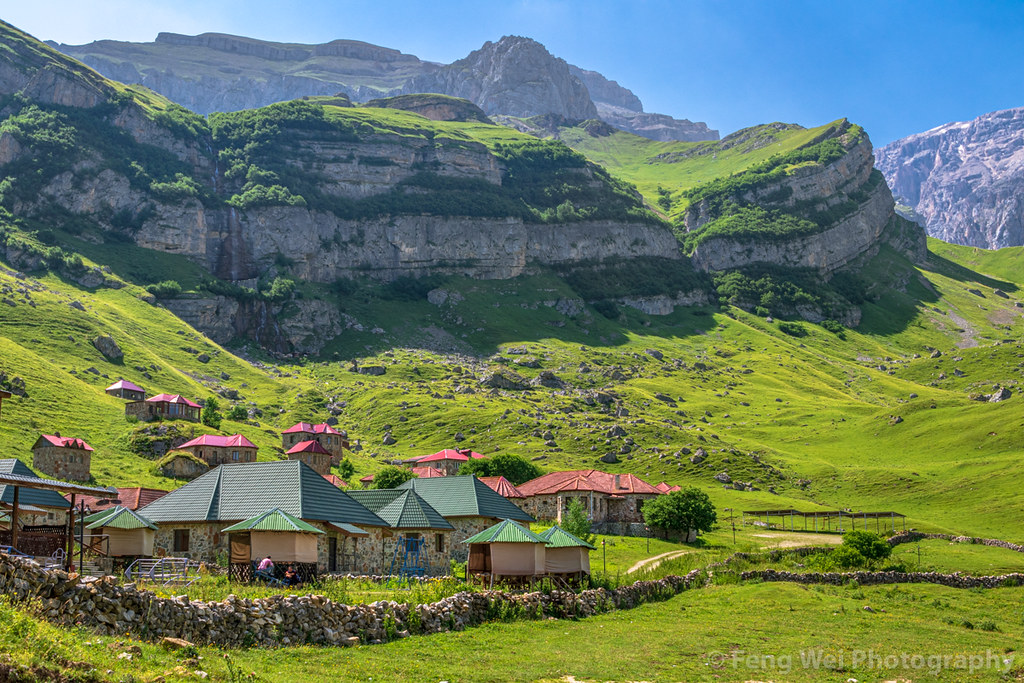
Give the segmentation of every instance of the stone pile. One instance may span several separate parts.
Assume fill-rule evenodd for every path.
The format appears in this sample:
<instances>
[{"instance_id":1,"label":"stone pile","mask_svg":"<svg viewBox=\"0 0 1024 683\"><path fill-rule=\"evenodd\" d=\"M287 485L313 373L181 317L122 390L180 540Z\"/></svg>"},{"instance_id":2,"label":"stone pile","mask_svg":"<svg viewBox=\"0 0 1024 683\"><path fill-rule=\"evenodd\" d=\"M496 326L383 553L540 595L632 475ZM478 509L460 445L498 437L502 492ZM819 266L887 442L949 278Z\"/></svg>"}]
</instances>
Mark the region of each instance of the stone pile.
<instances>
[{"instance_id":1,"label":"stone pile","mask_svg":"<svg viewBox=\"0 0 1024 683\"><path fill-rule=\"evenodd\" d=\"M0 555L0 590L16 602L31 602L41 617L60 624L85 626L105 635L132 635L151 640L167 637L184 639L197 644L228 647L296 645L304 643L341 646L384 642L410 635L459 630L493 619L577 618L667 599L697 584L699 571L693 571L685 577L671 576L655 581L642 581L613 590L598 588L577 593L569 591L510 593L501 591L463 592L434 603L411 606L390 601L348 606L318 595L279 595L258 599L243 599L230 594L224 602L193 602L185 595L165 599L131 584L121 585L112 577L90 580L58 570L46 570L31 561Z\"/></svg>"}]
</instances>

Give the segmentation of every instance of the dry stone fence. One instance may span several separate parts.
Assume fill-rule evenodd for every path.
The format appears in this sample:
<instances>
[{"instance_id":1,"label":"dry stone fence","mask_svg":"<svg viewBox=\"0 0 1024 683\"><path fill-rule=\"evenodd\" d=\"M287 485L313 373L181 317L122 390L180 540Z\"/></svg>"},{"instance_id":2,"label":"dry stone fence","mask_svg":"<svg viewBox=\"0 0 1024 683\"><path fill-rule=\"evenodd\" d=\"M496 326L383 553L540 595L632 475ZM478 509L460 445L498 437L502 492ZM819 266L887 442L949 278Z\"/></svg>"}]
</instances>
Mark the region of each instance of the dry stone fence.
<instances>
[{"instance_id":1,"label":"dry stone fence","mask_svg":"<svg viewBox=\"0 0 1024 683\"><path fill-rule=\"evenodd\" d=\"M1017 573L995 576L970 576L957 573L947 574L928 572L865 571L849 572L803 573L768 569L766 570L741 572L742 580L780 581L807 584L821 584L844 585L854 580L860 585L900 584L905 583L931 583L956 588L986 588L1015 587L1024 585L1024 574Z\"/></svg>"},{"instance_id":2,"label":"dry stone fence","mask_svg":"<svg viewBox=\"0 0 1024 683\"><path fill-rule=\"evenodd\" d=\"M349 645L384 642L409 635L461 630L488 620L585 617L617 609L629 609L648 602L668 599L698 583L699 570L682 577L670 576L654 581L642 581L612 590L601 588L576 593L569 591L510 593L499 591L463 592L431 604L411 605L384 600L369 604L345 605L317 595L280 595L257 599L242 599L232 595L222 602L192 602L186 595L164 599L131 584L121 585L111 576L84 583L77 574L44 569L30 561L0 554L0 590L18 603L34 603L41 617L60 624L85 626L107 635L133 635L153 641L165 637L185 639L197 644L233 647L253 645L272 646L300 644Z\"/></svg>"}]
</instances>

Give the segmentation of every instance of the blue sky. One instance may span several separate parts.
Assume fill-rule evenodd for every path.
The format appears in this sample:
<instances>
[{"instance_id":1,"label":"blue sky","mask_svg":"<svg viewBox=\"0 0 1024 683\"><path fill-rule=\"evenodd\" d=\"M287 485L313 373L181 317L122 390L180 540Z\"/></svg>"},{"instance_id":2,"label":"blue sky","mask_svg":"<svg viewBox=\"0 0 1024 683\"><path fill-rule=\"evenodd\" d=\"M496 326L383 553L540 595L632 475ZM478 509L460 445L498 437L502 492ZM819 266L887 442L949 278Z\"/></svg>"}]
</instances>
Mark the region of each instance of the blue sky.
<instances>
[{"instance_id":1,"label":"blue sky","mask_svg":"<svg viewBox=\"0 0 1024 683\"><path fill-rule=\"evenodd\" d=\"M705 122L725 134L753 124L779 120L813 126L844 116L865 126L876 145L954 120L966 120L994 110L1024 105L1024 58L1024 2L869 1L852 3L818 2L623 0L544 0L398 2L394 0L317 0L313 1L119 0L52 0L5 7L1 17L40 38L76 44L104 38L149 42L160 30L184 33L223 32L288 42L323 42L338 38L356 39L395 48L432 61L452 62L484 43L512 33L541 41L553 54L581 67L596 70L636 92L648 110Z\"/></svg>"}]
</instances>

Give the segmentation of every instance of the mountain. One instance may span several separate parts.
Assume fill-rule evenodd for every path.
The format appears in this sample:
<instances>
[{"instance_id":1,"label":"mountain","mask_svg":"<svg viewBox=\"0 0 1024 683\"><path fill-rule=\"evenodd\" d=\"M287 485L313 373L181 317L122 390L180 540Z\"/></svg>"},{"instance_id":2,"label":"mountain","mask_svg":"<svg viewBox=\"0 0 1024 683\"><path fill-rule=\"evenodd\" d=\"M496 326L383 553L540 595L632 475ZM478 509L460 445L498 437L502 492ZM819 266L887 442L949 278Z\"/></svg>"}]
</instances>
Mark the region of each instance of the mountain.
<instances>
[{"instance_id":1,"label":"mountain","mask_svg":"<svg viewBox=\"0 0 1024 683\"><path fill-rule=\"evenodd\" d=\"M1024 184L1024 107L986 114L968 122L951 123L896 141L876 150L876 164L885 176L894 194L915 211L931 235L952 243L989 248L1024 245L1024 201L1021 197Z\"/></svg>"},{"instance_id":2,"label":"mountain","mask_svg":"<svg viewBox=\"0 0 1024 683\"><path fill-rule=\"evenodd\" d=\"M358 102L395 95L431 92L469 99L490 114L521 116L553 114L576 120L601 117L622 128L655 139L706 140L719 136L704 124L645 112L634 93L597 73L577 68L551 55L541 44L526 38L507 36L495 43L489 42L463 59L447 66L419 60L415 56L357 41L340 40L314 45L270 42L216 33L189 36L161 32L154 43L138 43L104 40L80 46L51 43L53 47L85 63L111 79L127 83L139 83L200 114L255 108L307 96L326 96L341 93Z\"/></svg>"}]
</instances>

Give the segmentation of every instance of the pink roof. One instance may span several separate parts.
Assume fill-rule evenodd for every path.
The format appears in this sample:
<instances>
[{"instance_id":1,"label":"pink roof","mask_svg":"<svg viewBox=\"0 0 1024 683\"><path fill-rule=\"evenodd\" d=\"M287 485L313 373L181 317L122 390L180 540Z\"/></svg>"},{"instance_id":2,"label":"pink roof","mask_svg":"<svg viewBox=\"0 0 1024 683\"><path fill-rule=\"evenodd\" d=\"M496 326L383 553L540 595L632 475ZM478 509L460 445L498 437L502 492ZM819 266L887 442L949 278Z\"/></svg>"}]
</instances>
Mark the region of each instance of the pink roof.
<instances>
[{"instance_id":1,"label":"pink roof","mask_svg":"<svg viewBox=\"0 0 1024 683\"><path fill-rule=\"evenodd\" d=\"M374 479L374 475L370 474L372 475L367 475L361 478L360 479L359 481L365 484L368 483L372 482Z\"/></svg>"},{"instance_id":2,"label":"pink roof","mask_svg":"<svg viewBox=\"0 0 1024 683\"><path fill-rule=\"evenodd\" d=\"M669 493L681 490L681 487L677 485L673 486L668 485L667 483L663 481L655 486L656 489L662 493Z\"/></svg>"},{"instance_id":3,"label":"pink roof","mask_svg":"<svg viewBox=\"0 0 1024 683\"><path fill-rule=\"evenodd\" d=\"M329 451L328 451L315 440L309 440L307 441L300 442L287 451L287 454L308 453L314 453L318 454L331 455Z\"/></svg>"},{"instance_id":4,"label":"pink roof","mask_svg":"<svg viewBox=\"0 0 1024 683\"><path fill-rule=\"evenodd\" d=\"M122 389L144 393L144 389L129 381L122 379L107 387L105 391L109 391Z\"/></svg>"},{"instance_id":5,"label":"pink roof","mask_svg":"<svg viewBox=\"0 0 1024 683\"><path fill-rule=\"evenodd\" d=\"M336 475L332 474L326 474L322 475L325 479L333 485L337 487L348 487L347 481L346 482Z\"/></svg>"},{"instance_id":6,"label":"pink roof","mask_svg":"<svg viewBox=\"0 0 1024 683\"><path fill-rule=\"evenodd\" d=\"M415 462L420 463L448 460L461 461L467 461L471 458L476 459L481 459L486 457L468 449L445 449L436 453L416 459Z\"/></svg>"},{"instance_id":7,"label":"pink roof","mask_svg":"<svg viewBox=\"0 0 1024 683\"><path fill-rule=\"evenodd\" d=\"M658 489L632 474L615 475L592 469L556 472L547 474L520 485L518 489L527 497L537 495L551 494L567 491L592 491L612 495L635 494L657 494L661 493ZM616 476L619 480L616 487Z\"/></svg>"},{"instance_id":8,"label":"pink roof","mask_svg":"<svg viewBox=\"0 0 1024 683\"><path fill-rule=\"evenodd\" d=\"M428 467L413 467L411 470L417 478L433 478L446 476L443 472L436 468Z\"/></svg>"},{"instance_id":9,"label":"pink roof","mask_svg":"<svg viewBox=\"0 0 1024 683\"><path fill-rule=\"evenodd\" d=\"M291 427L283 432L284 434L295 433L328 434L333 434L337 435L340 433L325 423L314 425L310 423L300 422Z\"/></svg>"},{"instance_id":10,"label":"pink roof","mask_svg":"<svg viewBox=\"0 0 1024 683\"><path fill-rule=\"evenodd\" d=\"M201 408L201 406L179 395L173 395L162 393L145 400L148 402L153 403L162 402L180 404L184 404L194 408Z\"/></svg>"},{"instance_id":11,"label":"pink roof","mask_svg":"<svg viewBox=\"0 0 1024 683\"><path fill-rule=\"evenodd\" d=\"M40 438L52 446L89 451L94 451L94 449L82 439L74 438L62 437L58 435L47 435L43 434Z\"/></svg>"},{"instance_id":12,"label":"pink roof","mask_svg":"<svg viewBox=\"0 0 1024 683\"><path fill-rule=\"evenodd\" d=\"M245 437L239 434L232 435L234 436L203 435L185 443L178 447L178 449L185 449L202 446L215 447L241 447L259 449L254 444Z\"/></svg>"},{"instance_id":13,"label":"pink roof","mask_svg":"<svg viewBox=\"0 0 1024 683\"><path fill-rule=\"evenodd\" d=\"M498 476L494 477L481 477L480 481L484 483L489 487L500 495L506 498L525 498L522 492L503 476Z\"/></svg>"}]
</instances>

